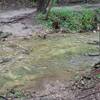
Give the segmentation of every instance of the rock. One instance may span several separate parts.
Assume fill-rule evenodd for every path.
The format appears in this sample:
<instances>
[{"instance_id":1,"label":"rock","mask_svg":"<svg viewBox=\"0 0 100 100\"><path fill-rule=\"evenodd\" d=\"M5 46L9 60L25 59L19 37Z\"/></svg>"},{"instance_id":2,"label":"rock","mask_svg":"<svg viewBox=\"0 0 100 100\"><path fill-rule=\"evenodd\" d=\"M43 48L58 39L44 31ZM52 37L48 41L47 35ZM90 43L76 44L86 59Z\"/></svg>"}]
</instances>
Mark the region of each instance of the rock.
<instances>
[{"instance_id":1,"label":"rock","mask_svg":"<svg viewBox=\"0 0 100 100\"><path fill-rule=\"evenodd\" d=\"M4 32L0 31L0 35L1 34Z\"/></svg>"},{"instance_id":2,"label":"rock","mask_svg":"<svg viewBox=\"0 0 100 100\"><path fill-rule=\"evenodd\" d=\"M93 67L96 69L100 68L100 62L96 63Z\"/></svg>"},{"instance_id":3,"label":"rock","mask_svg":"<svg viewBox=\"0 0 100 100\"><path fill-rule=\"evenodd\" d=\"M40 37L42 39L46 39L47 37L47 33L42 33L37 35L39 36L37 37Z\"/></svg>"},{"instance_id":4,"label":"rock","mask_svg":"<svg viewBox=\"0 0 100 100\"><path fill-rule=\"evenodd\" d=\"M98 53L90 53L87 55L93 57L96 56L100 56L100 54Z\"/></svg>"},{"instance_id":5,"label":"rock","mask_svg":"<svg viewBox=\"0 0 100 100\"><path fill-rule=\"evenodd\" d=\"M96 78L99 78L100 72L100 61L96 63L95 63L93 67L92 72L95 78L96 75Z\"/></svg>"},{"instance_id":6,"label":"rock","mask_svg":"<svg viewBox=\"0 0 100 100\"><path fill-rule=\"evenodd\" d=\"M8 100L6 97L2 96L0 96L0 99L7 100Z\"/></svg>"},{"instance_id":7,"label":"rock","mask_svg":"<svg viewBox=\"0 0 100 100\"><path fill-rule=\"evenodd\" d=\"M5 32L5 33L1 31L0 32L0 40L7 38L13 34L11 33Z\"/></svg>"},{"instance_id":8,"label":"rock","mask_svg":"<svg viewBox=\"0 0 100 100\"><path fill-rule=\"evenodd\" d=\"M12 60L12 58L8 57L3 57L1 58L0 59L0 64L6 63Z\"/></svg>"},{"instance_id":9,"label":"rock","mask_svg":"<svg viewBox=\"0 0 100 100\"><path fill-rule=\"evenodd\" d=\"M89 42L86 44L95 45L99 45L100 43L99 41L92 41L94 42Z\"/></svg>"}]
</instances>

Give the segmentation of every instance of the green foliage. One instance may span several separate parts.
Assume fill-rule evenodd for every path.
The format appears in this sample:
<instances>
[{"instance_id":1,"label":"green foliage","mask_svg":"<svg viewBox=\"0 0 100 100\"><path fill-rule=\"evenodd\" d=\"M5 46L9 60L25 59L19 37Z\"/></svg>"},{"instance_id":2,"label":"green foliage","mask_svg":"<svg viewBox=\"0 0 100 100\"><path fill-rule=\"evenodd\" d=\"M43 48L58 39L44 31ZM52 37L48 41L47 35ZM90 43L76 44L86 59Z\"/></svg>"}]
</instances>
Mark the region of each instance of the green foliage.
<instances>
[{"instance_id":1,"label":"green foliage","mask_svg":"<svg viewBox=\"0 0 100 100\"><path fill-rule=\"evenodd\" d=\"M100 74L97 74L96 77L100 79Z\"/></svg>"},{"instance_id":2,"label":"green foliage","mask_svg":"<svg viewBox=\"0 0 100 100\"><path fill-rule=\"evenodd\" d=\"M89 10L83 10L82 13L82 23L83 29L89 31L87 30L92 30L95 24L95 13L93 11Z\"/></svg>"},{"instance_id":3,"label":"green foliage","mask_svg":"<svg viewBox=\"0 0 100 100\"><path fill-rule=\"evenodd\" d=\"M100 13L100 8L96 10L99 15Z\"/></svg>"},{"instance_id":4,"label":"green foliage","mask_svg":"<svg viewBox=\"0 0 100 100\"><path fill-rule=\"evenodd\" d=\"M94 29L96 21L95 23L95 19L96 15L95 11L85 9L79 10L81 11L76 11L73 9L69 7L54 7L50 10L52 11L50 12L48 20L44 21L48 27L52 27L51 24L52 26L52 22L56 20L57 21L59 21L61 27L65 28L70 31L80 32L81 31L89 31ZM100 11L100 10L98 11L99 13Z\"/></svg>"},{"instance_id":5,"label":"green foliage","mask_svg":"<svg viewBox=\"0 0 100 100\"><path fill-rule=\"evenodd\" d=\"M74 9L69 9L66 7L62 8L58 9L60 8L56 9L58 8L54 8L51 10L51 14L55 17L51 17L53 18L56 17L61 20L61 25L66 28L70 29L72 31L79 31L84 30L89 31L87 30L92 30L94 26L94 21L95 13L93 11L84 9L85 10L77 11L72 10Z\"/></svg>"},{"instance_id":6,"label":"green foliage","mask_svg":"<svg viewBox=\"0 0 100 100\"><path fill-rule=\"evenodd\" d=\"M97 20L100 24L100 8L96 10L97 16Z\"/></svg>"},{"instance_id":7,"label":"green foliage","mask_svg":"<svg viewBox=\"0 0 100 100\"><path fill-rule=\"evenodd\" d=\"M37 16L38 23L42 23L43 26L47 28L52 28L52 21L50 19L46 20L45 19L45 14L41 13L40 12Z\"/></svg>"}]
</instances>

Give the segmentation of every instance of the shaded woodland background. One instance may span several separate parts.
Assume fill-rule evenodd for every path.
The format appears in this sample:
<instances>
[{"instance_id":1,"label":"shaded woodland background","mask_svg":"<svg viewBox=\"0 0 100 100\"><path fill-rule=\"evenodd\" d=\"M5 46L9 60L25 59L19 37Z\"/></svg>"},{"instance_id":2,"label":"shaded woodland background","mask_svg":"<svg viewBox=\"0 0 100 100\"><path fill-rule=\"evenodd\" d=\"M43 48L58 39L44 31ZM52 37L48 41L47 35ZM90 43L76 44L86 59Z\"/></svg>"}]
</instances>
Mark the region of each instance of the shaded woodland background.
<instances>
[{"instance_id":1,"label":"shaded woodland background","mask_svg":"<svg viewBox=\"0 0 100 100\"><path fill-rule=\"evenodd\" d=\"M35 0L0 0L0 9L8 9L13 8L14 9L26 7L32 7L36 6L36 3L33 3L37 1ZM60 5L64 5L72 3L85 3L83 2L95 3L100 2L100 0L59 0L56 2ZM45 1L44 2L48 0L41 0L43 1L41 2Z\"/></svg>"}]
</instances>

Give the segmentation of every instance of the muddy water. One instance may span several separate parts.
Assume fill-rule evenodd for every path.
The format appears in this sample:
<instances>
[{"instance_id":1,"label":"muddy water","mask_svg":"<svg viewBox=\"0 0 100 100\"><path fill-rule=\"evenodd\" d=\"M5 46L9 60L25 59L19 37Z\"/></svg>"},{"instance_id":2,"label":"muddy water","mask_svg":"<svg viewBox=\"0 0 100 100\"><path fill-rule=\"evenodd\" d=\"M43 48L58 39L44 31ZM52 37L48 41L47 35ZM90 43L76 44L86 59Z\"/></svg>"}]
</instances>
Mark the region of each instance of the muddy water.
<instances>
[{"instance_id":1,"label":"muddy water","mask_svg":"<svg viewBox=\"0 0 100 100\"><path fill-rule=\"evenodd\" d=\"M22 87L26 87L27 88L31 86L32 85L36 86L36 84L41 84L41 86L44 79L49 80L70 80L76 76L85 72L83 71L89 70L89 69L93 63L98 61L100 56L90 57L86 54L91 53L97 53L98 51L98 47L97 45L93 45L87 44L88 41L91 42L94 40L98 40L98 33L92 33L90 34L64 34L60 35L58 34L52 35L48 35L47 39L44 40L36 36L34 37L25 38L23 37L9 37L6 41L2 42L0 42L0 89L1 87L0 92L2 92L6 90L8 88L16 86Z\"/></svg>"}]
</instances>

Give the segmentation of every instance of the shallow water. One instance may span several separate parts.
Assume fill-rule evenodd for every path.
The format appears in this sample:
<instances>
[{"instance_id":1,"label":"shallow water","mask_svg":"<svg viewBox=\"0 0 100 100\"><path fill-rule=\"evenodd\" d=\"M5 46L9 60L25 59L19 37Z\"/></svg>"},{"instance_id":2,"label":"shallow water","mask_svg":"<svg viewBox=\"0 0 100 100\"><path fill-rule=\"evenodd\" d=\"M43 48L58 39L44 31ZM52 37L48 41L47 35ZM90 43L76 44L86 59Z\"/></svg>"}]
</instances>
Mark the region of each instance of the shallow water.
<instances>
[{"instance_id":1,"label":"shallow water","mask_svg":"<svg viewBox=\"0 0 100 100\"><path fill-rule=\"evenodd\" d=\"M49 80L53 79L54 80L59 79L66 80L70 80L76 76L82 73L92 66L90 65L92 65L99 60L99 56L95 57L90 57L85 54L98 52L98 46L96 45L90 45L86 43L89 41L98 40L98 35L97 33L85 34L80 34L76 33L78 34L64 34L60 35L58 34L54 35L50 35L44 40L36 36L29 39L21 38L9 38L7 41L3 42L0 43L0 57L3 58L11 58L11 60L3 63L0 63L0 88L2 89L1 92L5 89L16 86L28 87L28 85L32 83L32 85L37 83L38 82L42 84L40 80L44 79L45 78Z\"/></svg>"}]
</instances>

